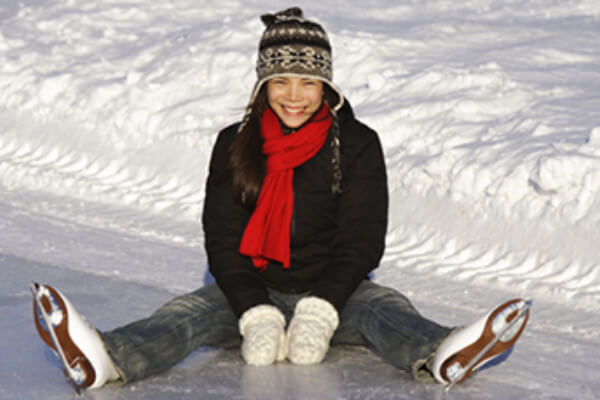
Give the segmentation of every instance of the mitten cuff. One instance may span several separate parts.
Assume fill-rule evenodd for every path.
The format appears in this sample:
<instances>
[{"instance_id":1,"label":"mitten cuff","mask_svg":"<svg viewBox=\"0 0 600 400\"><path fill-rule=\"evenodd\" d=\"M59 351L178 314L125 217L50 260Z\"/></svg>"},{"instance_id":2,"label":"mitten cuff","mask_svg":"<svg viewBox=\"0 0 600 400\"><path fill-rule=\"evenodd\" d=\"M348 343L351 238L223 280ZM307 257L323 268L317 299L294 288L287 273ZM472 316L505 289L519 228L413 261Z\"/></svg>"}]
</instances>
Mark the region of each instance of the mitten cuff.
<instances>
[{"instance_id":1,"label":"mitten cuff","mask_svg":"<svg viewBox=\"0 0 600 400\"><path fill-rule=\"evenodd\" d=\"M313 296L302 298L297 304L295 310L296 315L302 314L304 316L311 315L327 323L331 333L333 333L337 328L339 324L339 316L337 311L333 305L327 301L321 298Z\"/></svg>"},{"instance_id":2,"label":"mitten cuff","mask_svg":"<svg viewBox=\"0 0 600 400\"><path fill-rule=\"evenodd\" d=\"M267 304L262 304L253 307L245 311L240 318L238 324L239 330L242 336L244 336L247 327L260 320L265 321L270 320L275 321L281 325L282 327L285 326L285 317L277 307Z\"/></svg>"}]
</instances>

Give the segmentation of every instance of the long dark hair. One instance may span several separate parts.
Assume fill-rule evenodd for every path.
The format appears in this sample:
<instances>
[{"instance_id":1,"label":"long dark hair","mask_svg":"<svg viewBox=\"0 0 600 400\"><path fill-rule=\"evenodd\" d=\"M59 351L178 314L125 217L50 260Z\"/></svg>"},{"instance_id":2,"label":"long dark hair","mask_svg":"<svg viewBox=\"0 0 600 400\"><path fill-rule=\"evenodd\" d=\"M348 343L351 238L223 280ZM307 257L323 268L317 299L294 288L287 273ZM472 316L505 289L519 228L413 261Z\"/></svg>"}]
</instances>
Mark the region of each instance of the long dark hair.
<instances>
[{"instance_id":1,"label":"long dark hair","mask_svg":"<svg viewBox=\"0 0 600 400\"><path fill-rule=\"evenodd\" d=\"M265 172L265 157L262 153L263 139L261 135L261 118L265 110L269 107L267 95L266 82L260 89L250 107L250 113L245 117L241 127L230 147L228 165L233 175L233 197L251 209L255 206ZM332 127L334 134L334 138L332 142L334 183L332 189L333 193L337 194L341 193L341 176L339 148L339 125L335 111L329 106L333 119ZM324 100L328 105L337 104L339 100L337 93L326 84L323 84Z\"/></svg>"},{"instance_id":2,"label":"long dark hair","mask_svg":"<svg viewBox=\"0 0 600 400\"><path fill-rule=\"evenodd\" d=\"M263 85L250 106L250 114L245 116L241 129L237 134L229 149L229 156L228 167L231 169L233 178L233 192L234 198L250 207L253 207L258 197L262 180L265 173L265 168L264 157L262 153L262 146L264 141L261 135L261 127L260 123L262 115L268 107L268 103L266 91L266 85Z\"/></svg>"}]
</instances>

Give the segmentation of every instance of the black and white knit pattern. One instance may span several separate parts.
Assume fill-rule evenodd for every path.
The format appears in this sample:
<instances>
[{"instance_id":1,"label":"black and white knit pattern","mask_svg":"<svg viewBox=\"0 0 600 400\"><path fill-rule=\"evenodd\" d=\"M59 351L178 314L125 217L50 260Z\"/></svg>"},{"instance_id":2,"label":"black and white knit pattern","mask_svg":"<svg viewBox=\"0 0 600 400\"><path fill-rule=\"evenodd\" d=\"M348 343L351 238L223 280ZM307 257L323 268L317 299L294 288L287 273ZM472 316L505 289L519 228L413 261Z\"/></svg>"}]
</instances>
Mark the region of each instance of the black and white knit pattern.
<instances>
[{"instance_id":1,"label":"black and white knit pattern","mask_svg":"<svg viewBox=\"0 0 600 400\"><path fill-rule=\"evenodd\" d=\"M285 73L293 73L318 77L330 80L332 75L331 60L331 55L329 51L314 46L300 45L295 44L291 45L287 45L269 47L260 51L257 64L257 73L260 78Z\"/></svg>"},{"instance_id":2,"label":"black and white knit pattern","mask_svg":"<svg viewBox=\"0 0 600 400\"><path fill-rule=\"evenodd\" d=\"M291 8L275 14L268 14L261 17L266 26L259 45L259 55L257 65L257 73L259 81L273 74L279 74L288 72L293 73L305 74L321 78L328 81L332 80L331 53L331 48L327 34L319 24L303 19L302 11L298 8Z\"/></svg>"}]
</instances>

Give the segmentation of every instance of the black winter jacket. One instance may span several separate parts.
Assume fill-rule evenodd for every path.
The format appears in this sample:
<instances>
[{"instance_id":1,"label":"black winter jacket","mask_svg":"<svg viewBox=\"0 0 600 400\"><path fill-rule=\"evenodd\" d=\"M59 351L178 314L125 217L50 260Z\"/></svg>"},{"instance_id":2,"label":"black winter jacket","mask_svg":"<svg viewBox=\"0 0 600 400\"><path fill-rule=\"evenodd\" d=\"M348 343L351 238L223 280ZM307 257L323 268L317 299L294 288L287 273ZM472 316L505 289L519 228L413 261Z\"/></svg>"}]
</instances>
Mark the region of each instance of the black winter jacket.
<instances>
[{"instance_id":1,"label":"black winter jacket","mask_svg":"<svg viewBox=\"0 0 600 400\"><path fill-rule=\"evenodd\" d=\"M213 150L207 182L203 219L205 242L210 271L229 302L237 317L254 305L271 303L266 288L289 293L309 293L327 300L340 312L354 290L378 265L384 249L388 206L387 178L381 146L377 133L354 118L352 109L347 101L338 114L340 125L342 184L343 192L340 196L332 194L333 172L332 168L331 131L324 146L314 157L295 169L293 182L294 208L291 232L291 267L285 270L280 263L271 262L264 273L254 267L250 258L239 253L240 241L251 214L247 207L234 200L232 192L232 175L227 165L229 148L236 134L239 124L232 125L220 132Z\"/></svg>"}]
</instances>

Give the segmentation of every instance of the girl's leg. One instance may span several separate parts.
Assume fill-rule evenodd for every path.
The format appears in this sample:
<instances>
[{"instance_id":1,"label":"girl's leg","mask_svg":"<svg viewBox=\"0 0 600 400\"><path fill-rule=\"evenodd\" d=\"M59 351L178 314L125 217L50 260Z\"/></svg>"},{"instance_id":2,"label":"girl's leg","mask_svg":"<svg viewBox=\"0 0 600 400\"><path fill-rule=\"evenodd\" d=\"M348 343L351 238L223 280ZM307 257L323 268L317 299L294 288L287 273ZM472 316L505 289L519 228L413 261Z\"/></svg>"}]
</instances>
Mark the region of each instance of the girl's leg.
<instances>
[{"instance_id":1,"label":"girl's leg","mask_svg":"<svg viewBox=\"0 0 600 400\"><path fill-rule=\"evenodd\" d=\"M332 344L350 344L363 345L371 349L382 359L403 370L412 373L417 380L432 380L431 373L427 369L434 353L442 340L447 337L451 330L423 317L419 313L405 296L393 289L380 286L370 281L364 281L353 294L342 311L340 317L340 324L337 331L332 340Z\"/></svg>"},{"instance_id":2,"label":"girl's leg","mask_svg":"<svg viewBox=\"0 0 600 400\"><path fill-rule=\"evenodd\" d=\"M241 343L236 319L218 285L212 284L188 294L175 298L157 310L149 317L129 324L109 332L102 332L101 335L110 356L119 370L123 382L137 380L166 370L182 360L200 346L233 347Z\"/></svg>"}]
</instances>

